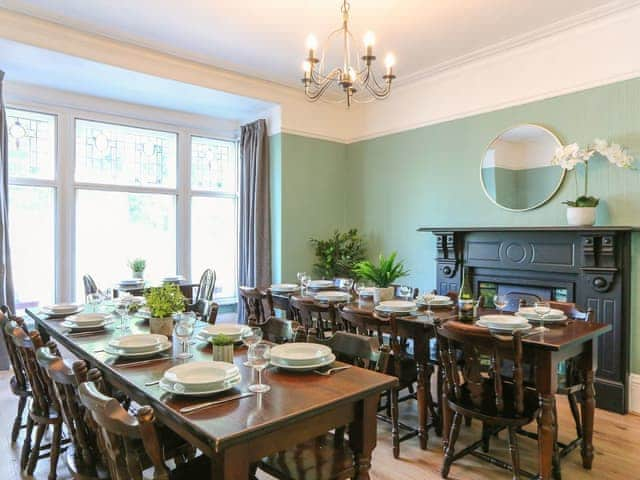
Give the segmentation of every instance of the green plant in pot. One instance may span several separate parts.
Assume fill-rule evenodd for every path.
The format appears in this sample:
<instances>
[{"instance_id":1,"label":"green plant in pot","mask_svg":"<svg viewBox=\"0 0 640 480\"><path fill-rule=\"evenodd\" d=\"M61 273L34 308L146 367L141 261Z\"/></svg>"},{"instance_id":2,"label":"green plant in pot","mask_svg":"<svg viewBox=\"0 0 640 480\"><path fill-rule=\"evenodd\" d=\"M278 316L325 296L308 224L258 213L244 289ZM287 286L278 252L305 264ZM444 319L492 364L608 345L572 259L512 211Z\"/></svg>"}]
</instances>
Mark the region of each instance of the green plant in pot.
<instances>
[{"instance_id":1,"label":"green plant in pot","mask_svg":"<svg viewBox=\"0 0 640 480\"><path fill-rule=\"evenodd\" d=\"M183 312L185 308L185 298L178 286L174 284L166 284L160 287L153 287L146 290L144 295L146 300L146 304L150 312L151 317L149 322L151 333L164 334L162 335L171 336L173 331L173 320L172 315L175 313Z\"/></svg>"},{"instance_id":2,"label":"green plant in pot","mask_svg":"<svg viewBox=\"0 0 640 480\"><path fill-rule=\"evenodd\" d=\"M393 252L387 257L380 253L378 260L378 265L374 265L371 261L367 260L360 262L355 266L354 271L358 278L366 280L374 284L375 288L374 295L374 301L378 302L392 299L394 294L394 287L391 285L397 280L408 275L409 271L405 269L403 260L396 261L397 252Z\"/></svg>"},{"instance_id":3,"label":"green plant in pot","mask_svg":"<svg viewBox=\"0 0 640 480\"><path fill-rule=\"evenodd\" d=\"M144 275L144 272L146 268L146 260L142 258L136 258L129 261L128 265L131 270L133 278L138 278L142 279Z\"/></svg>"},{"instance_id":4,"label":"green plant in pot","mask_svg":"<svg viewBox=\"0 0 640 480\"><path fill-rule=\"evenodd\" d=\"M213 358L214 361L221 361L231 363L233 363L233 339L227 335L221 334L211 339Z\"/></svg>"},{"instance_id":5,"label":"green plant in pot","mask_svg":"<svg viewBox=\"0 0 640 480\"><path fill-rule=\"evenodd\" d=\"M364 241L359 234L357 229L351 229L346 232L335 231L330 238L323 240L311 237L310 241L315 250L316 262L313 267L314 273L321 278L331 279L334 278L355 278L354 267L366 258L366 246Z\"/></svg>"}]
</instances>

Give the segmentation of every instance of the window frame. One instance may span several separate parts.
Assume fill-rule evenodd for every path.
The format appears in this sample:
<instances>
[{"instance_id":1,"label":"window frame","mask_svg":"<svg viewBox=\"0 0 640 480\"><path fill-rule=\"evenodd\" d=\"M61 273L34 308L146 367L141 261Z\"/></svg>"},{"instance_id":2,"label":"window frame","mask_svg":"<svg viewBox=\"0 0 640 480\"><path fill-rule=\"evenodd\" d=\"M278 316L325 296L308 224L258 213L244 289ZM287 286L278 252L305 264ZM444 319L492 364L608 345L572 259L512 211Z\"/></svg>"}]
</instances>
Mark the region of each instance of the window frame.
<instances>
[{"instance_id":1,"label":"window frame","mask_svg":"<svg viewBox=\"0 0 640 480\"><path fill-rule=\"evenodd\" d=\"M191 272L191 239L190 235L191 213L190 209L191 199L191 141L193 136L234 143L236 166L236 190L234 194L224 194L235 198L236 235L238 235L239 189L239 174L238 131L231 135L227 132L222 133L214 128L201 128L175 123L164 123L146 119L144 112L150 117L158 112L149 107L135 106L135 111L130 113L131 107L125 108L132 116L100 112L82 109L17 101L7 103L6 108L54 116L55 139L54 180L19 178L9 178L10 185L45 186L54 188L55 208L54 248L55 256L54 266L55 272L54 298L56 302L74 301L81 292L76 292L77 278L84 272L78 272L76 262L76 217L77 199L76 193L79 189L139 193L174 194L176 201L176 272L197 283L199 279L199 272ZM176 134L176 188L121 185L75 181L76 151L76 120L105 123ZM222 302L237 302L237 295L232 298L218 298ZM196 191L198 195L219 196L223 194ZM234 254L237 261L238 253L237 246ZM236 261L236 280L237 284L237 265Z\"/></svg>"}]
</instances>

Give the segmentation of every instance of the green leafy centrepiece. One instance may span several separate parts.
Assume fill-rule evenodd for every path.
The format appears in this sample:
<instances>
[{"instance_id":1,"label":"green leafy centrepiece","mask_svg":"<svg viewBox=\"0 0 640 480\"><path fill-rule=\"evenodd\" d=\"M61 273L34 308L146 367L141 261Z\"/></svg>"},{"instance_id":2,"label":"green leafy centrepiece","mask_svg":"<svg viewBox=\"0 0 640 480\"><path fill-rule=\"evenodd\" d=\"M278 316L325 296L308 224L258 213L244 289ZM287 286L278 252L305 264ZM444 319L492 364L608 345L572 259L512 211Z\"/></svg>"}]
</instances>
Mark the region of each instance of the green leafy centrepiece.
<instances>
[{"instance_id":1,"label":"green leafy centrepiece","mask_svg":"<svg viewBox=\"0 0 640 480\"><path fill-rule=\"evenodd\" d=\"M136 258L128 262L128 266L129 266L132 272L134 272L138 273L143 272L146 268L146 260L141 258Z\"/></svg>"},{"instance_id":2,"label":"green leafy centrepiece","mask_svg":"<svg viewBox=\"0 0 640 480\"><path fill-rule=\"evenodd\" d=\"M315 249L315 253L317 260L313 267L314 273L322 278L353 278L355 265L366 258L366 246L364 241L360 236L357 229L351 229L344 233L336 230L329 239L323 240L312 238L309 240Z\"/></svg>"},{"instance_id":3,"label":"green leafy centrepiece","mask_svg":"<svg viewBox=\"0 0 640 480\"><path fill-rule=\"evenodd\" d=\"M225 346L232 345L234 340L230 337L226 335L222 334L220 334L211 339L210 342L215 346Z\"/></svg>"},{"instance_id":4,"label":"green leafy centrepiece","mask_svg":"<svg viewBox=\"0 0 640 480\"><path fill-rule=\"evenodd\" d=\"M376 287L381 288L387 288L397 280L409 274L409 271L404 269L404 261L396 261L397 252L393 252L387 259L380 253L377 266L367 260L360 262L355 266L354 271L357 277L373 282Z\"/></svg>"},{"instance_id":5,"label":"green leafy centrepiece","mask_svg":"<svg viewBox=\"0 0 640 480\"><path fill-rule=\"evenodd\" d=\"M173 313L182 312L185 308L185 298L178 286L174 284L166 284L160 287L152 287L146 290L144 295L146 300L147 305L153 318L163 318L170 317Z\"/></svg>"}]
</instances>

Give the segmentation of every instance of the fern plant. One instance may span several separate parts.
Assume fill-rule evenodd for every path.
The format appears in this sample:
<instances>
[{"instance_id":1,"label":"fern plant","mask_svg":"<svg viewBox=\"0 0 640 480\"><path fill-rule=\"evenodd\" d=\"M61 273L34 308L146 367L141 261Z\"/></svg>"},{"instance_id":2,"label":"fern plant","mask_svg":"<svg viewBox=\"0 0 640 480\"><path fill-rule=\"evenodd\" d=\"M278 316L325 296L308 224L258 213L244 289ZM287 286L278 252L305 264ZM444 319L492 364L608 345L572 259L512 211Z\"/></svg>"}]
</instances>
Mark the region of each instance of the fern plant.
<instances>
[{"instance_id":1,"label":"fern plant","mask_svg":"<svg viewBox=\"0 0 640 480\"><path fill-rule=\"evenodd\" d=\"M170 316L174 313L184 311L185 307L185 298L178 286L174 284L166 284L160 287L153 287L146 290L144 294L147 305L153 318L165 318Z\"/></svg>"},{"instance_id":2,"label":"fern plant","mask_svg":"<svg viewBox=\"0 0 640 480\"><path fill-rule=\"evenodd\" d=\"M374 265L371 261L367 260L359 262L355 267L354 271L358 277L370 281L378 288L387 288L398 279L408 275L409 271L404 268L404 261L400 261L396 262L397 252L392 252L389 257L385 257L380 253L378 260L378 265Z\"/></svg>"},{"instance_id":3,"label":"fern plant","mask_svg":"<svg viewBox=\"0 0 640 480\"><path fill-rule=\"evenodd\" d=\"M364 241L359 234L357 229L351 229L344 233L336 230L329 239L323 240L312 238L309 240L315 248L316 262L313 267L314 274L322 278L353 278L355 275L354 269L356 264L362 261L366 258L366 246Z\"/></svg>"}]
</instances>

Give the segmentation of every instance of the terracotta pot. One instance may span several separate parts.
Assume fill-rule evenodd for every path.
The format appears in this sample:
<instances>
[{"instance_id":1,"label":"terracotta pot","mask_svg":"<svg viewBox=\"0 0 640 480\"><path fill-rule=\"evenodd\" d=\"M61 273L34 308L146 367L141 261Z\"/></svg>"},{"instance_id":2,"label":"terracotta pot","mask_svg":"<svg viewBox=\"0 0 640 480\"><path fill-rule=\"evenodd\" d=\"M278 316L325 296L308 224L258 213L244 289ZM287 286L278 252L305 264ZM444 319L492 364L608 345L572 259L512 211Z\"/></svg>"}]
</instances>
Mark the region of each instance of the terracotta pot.
<instances>
[{"instance_id":1,"label":"terracotta pot","mask_svg":"<svg viewBox=\"0 0 640 480\"><path fill-rule=\"evenodd\" d=\"M231 344L229 345L220 346L218 345L212 345L213 359L215 361L220 361L224 362L233 363L233 358L234 354L233 349L233 345Z\"/></svg>"},{"instance_id":2,"label":"terracotta pot","mask_svg":"<svg viewBox=\"0 0 640 480\"><path fill-rule=\"evenodd\" d=\"M149 321L150 333L155 334L161 334L171 338L174 326L174 320L170 317L165 318L150 318Z\"/></svg>"},{"instance_id":3,"label":"terracotta pot","mask_svg":"<svg viewBox=\"0 0 640 480\"><path fill-rule=\"evenodd\" d=\"M573 226L590 226L594 225L596 218L596 207L567 207L567 213L566 211L568 225Z\"/></svg>"},{"instance_id":4,"label":"terracotta pot","mask_svg":"<svg viewBox=\"0 0 640 480\"><path fill-rule=\"evenodd\" d=\"M394 296L394 287L388 287L384 288L374 287L374 302L377 303L384 301L392 300Z\"/></svg>"}]
</instances>

